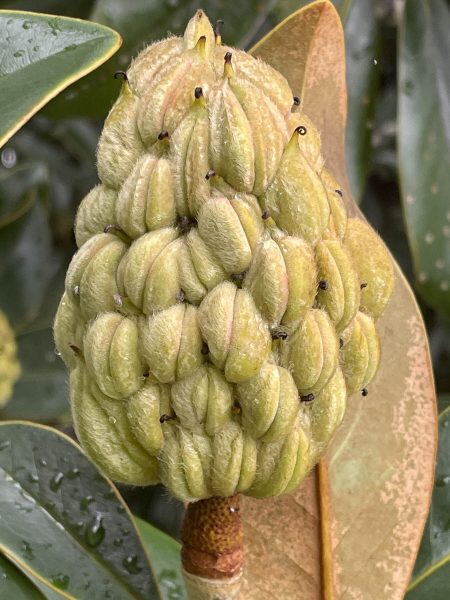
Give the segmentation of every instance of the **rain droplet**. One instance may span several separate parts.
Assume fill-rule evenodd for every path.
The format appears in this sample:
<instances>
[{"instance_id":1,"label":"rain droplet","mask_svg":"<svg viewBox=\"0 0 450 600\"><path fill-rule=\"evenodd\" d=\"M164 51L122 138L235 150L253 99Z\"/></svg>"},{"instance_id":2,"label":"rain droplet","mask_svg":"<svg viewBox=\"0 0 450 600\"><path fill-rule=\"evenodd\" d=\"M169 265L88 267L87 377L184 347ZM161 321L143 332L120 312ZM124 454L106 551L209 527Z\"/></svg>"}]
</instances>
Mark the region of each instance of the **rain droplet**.
<instances>
[{"instance_id":1,"label":"rain droplet","mask_svg":"<svg viewBox=\"0 0 450 600\"><path fill-rule=\"evenodd\" d=\"M30 21L24 21L24 23L22 25L23 29L27 30L31 28L32 26L32 22Z\"/></svg>"},{"instance_id":2,"label":"rain droplet","mask_svg":"<svg viewBox=\"0 0 450 600\"><path fill-rule=\"evenodd\" d=\"M114 416L110 416L109 418L109 422L114 425L117 421L117 420Z\"/></svg>"},{"instance_id":3,"label":"rain droplet","mask_svg":"<svg viewBox=\"0 0 450 600\"><path fill-rule=\"evenodd\" d=\"M443 476L445 477L438 478L436 479L435 486L438 487L442 487L446 486L450 484L450 476Z\"/></svg>"},{"instance_id":4,"label":"rain droplet","mask_svg":"<svg viewBox=\"0 0 450 600\"><path fill-rule=\"evenodd\" d=\"M38 462L39 462L40 465L45 467L46 465L47 467L47 462L44 458L40 458Z\"/></svg>"},{"instance_id":5,"label":"rain droplet","mask_svg":"<svg viewBox=\"0 0 450 600\"><path fill-rule=\"evenodd\" d=\"M113 542L114 546L119 547L123 544L123 542L122 538L116 537Z\"/></svg>"},{"instance_id":6,"label":"rain droplet","mask_svg":"<svg viewBox=\"0 0 450 600\"><path fill-rule=\"evenodd\" d=\"M50 489L54 492L57 492L61 486L62 483L64 478L64 474L61 472L59 472L53 476L51 480L49 485Z\"/></svg>"},{"instance_id":7,"label":"rain droplet","mask_svg":"<svg viewBox=\"0 0 450 600\"><path fill-rule=\"evenodd\" d=\"M424 237L424 241L428 244L432 244L434 242L435 238L434 234L431 232L427 232Z\"/></svg>"},{"instance_id":8,"label":"rain droplet","mask_svg":"<svg viewBox=\"0 0 450 600\"><path fill-rule=\"evenodd\" d=\"M95 500L93 496L90 495L85 497L80 500L80 509L83 511L87 511L88 508L91 503Z\"/></svg>"},{"instance_id":9,"label":"rain droplet","mask_svg":"<svg viewBox=\"0 0 450 600\"><path fill-rule=\"evenodd\" d=\"M17 156L16 152L13 148L7 147L8 148L4 148L1 154L1 161L2 165L6 168L11 168L15 166L17 161Z\"/></svg>"},{"instance_id":10,"label":"rain droplet","mask_svg":"<svg viewBox=\"0 0 450 600\"><path fill-rule=\"evenodd\" d=\"M80 470L77 468L72 468L66 473L66 477L69 479L74 479L80 476Z\"/></svg>"},{"instance_id":11,"label":"rain droplet","mask_svg":"<svg viewBox=\"0 0 450 600\"><path fill-rule=\"evenodd\" d=\"M61 574L57 574L55 577L51 578L51 582L54 586L58 588L58 589L65 590L68 588L70 581L70 577L67 575Z\"/></svg>"},{"instance_id":12,"label":"rain droplet","mask_svg":"<svg viewBox=\"0 0 450 600\"><path fill-rule=\"evenodd\" d=\"M442 291L448 291L450 289L450 285L448 281L446 280L442 280L440 284L440 287Z\"/></svg>"},{"instance_id":13,"label":"rain droplet","mask_svg":"<svg viewBox=\"0 0 450 600\"><path fill-rule=\"evenodd\" d=\"M137 555L131 555L123 559L122 563L129 573L133 574L137 574L141 572L142 568L138 565L138 559Z\"/></svg>"},{"instance_id":14,"label":"rain droplet","mask_svg":"<svg viewBox=\"0 0 450 600\"><path fill-rule=\"evenodd\" d=\"M422 273L421 271L417 277L417 278L419 281L419 283L426 283L424 282L428 279L428 275L422 271Z\"/></svg>"},{"instance_id":15,"label":"rain droplet","mask_svg":"<svg viewBox=\"0 0 450 600\"><path fill-rule=\"evenodd\" d=\"M98 512L93 519L87 525L85 531L85 539L88 545L92 547L96 547L103 541L105 534L105 530L102 523L103 523L101 515Z\"/></svg>"},{"instance_id":16,"label":"rain droplet","mask_svg":"<svg viewBox=\"0 0 450 600\"><path fill-rule=\"evenodd\" d=\"M12 55L17 58L19 57L22 57L25 53L25 51L23 50L19 50L17 51Z\"/></svg>"},{"instance_id":17,"label":"rain droplet","mask_svg":"<svg viewBox=\"0 0 450 600\"><path fill-rule=\"evenodd\" d=\"M10 447L10 441L6 440L8 441L1 442L0 445L0 451L4 450L9 447Z\"/></svg>"},{"instance_id":18,"label":"rain droplet","mask_svg":"<svg viewBox=\"0 0 450 600\"><path fill-rule=\"evenodd\" d=\"M39 477L36 474L30 473L28 475L28 481L31 483L36 483L39 481Z\"/></svg>"},{"instance_id":19,"label":"rain droplet","mask_svg":"<svg viewBox=\"0 0 450 600\"><path fill-rule=\"evenodd\" d=\"M32 550L31 546L27 541L23 540L22 541L21 545L22 555L23 557L28 560L33 560L34 558L34 554Z\"/></svg>"}]
</instances>

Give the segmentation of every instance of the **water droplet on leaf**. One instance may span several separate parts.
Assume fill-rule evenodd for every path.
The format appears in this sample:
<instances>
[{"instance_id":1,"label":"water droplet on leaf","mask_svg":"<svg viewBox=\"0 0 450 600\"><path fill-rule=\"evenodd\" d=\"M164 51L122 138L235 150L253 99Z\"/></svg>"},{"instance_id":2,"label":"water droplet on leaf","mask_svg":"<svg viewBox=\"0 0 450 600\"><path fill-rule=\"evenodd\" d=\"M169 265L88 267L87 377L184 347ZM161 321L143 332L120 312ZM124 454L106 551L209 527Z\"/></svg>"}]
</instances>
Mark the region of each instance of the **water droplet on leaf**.
<instances>
[{"instance_id":1,"label":"water droplet on leaf","mask_svg":"<svg viewBox=\"0 0 450 600\"><path fill-rule=\"evenodd\" d=\"M51 480L49 485L50 489L54 492L57 492L61 486L62 483L64 478L64 474L61 472L59 472L53 476Z\"/></svg>"},{"instance_id":2,"label":"water droplet on leaf","mask_svg":"<svg viewBox=\"0 0 450 600\"><path fill-rule=\"evenodd\" d=\"M96 547L103 541L105 534L105 530L103 526L103 521L101 516L98 512L94 518L90 521L86 527L85 534L85 539L88 545L92 547Z\"/></svg>"}]
</instances>

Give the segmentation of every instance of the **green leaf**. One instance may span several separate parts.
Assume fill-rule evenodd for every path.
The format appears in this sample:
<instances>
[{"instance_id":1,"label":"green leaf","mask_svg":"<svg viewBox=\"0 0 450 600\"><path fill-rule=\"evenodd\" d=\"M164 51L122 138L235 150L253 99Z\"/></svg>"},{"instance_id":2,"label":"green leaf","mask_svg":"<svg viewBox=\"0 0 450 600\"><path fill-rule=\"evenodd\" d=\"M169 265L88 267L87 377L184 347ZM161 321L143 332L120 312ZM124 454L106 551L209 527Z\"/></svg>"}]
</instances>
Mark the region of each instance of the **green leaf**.
<instances>
[{"instance_id":1,"label":"green leaf","mask_svg":"<svg viewBox=\"0 0 450 600\"><path fill-rule=\"evenodd\" d=\"M122 35L124 43L119 53L106 65L56 98L46 109L45 114L55 118L75 116L104 117L119 93L120 83L112 78L115 70L126 70L132 59L147 44L165 37L169 34L182 35L188 21L199 7L198 0L167 0L163 2L159 0L97 0L90 18L115 29ZM218 19L224 19L223 38L225 43L234 45L247 46L263 22L273 4L273 0L249 0L245 3L224 2L223 0L204 0L200 6L207 14L212 22ZM92 102L93 94L96 100Z\"/></svg>"},{"instance_id":2,"label":"green leaf","mask_svg":"<svg viewBox=\"0 0 450 600\"><path fill-rule=\"evenodd\" d=\"M439 438L435 485L433 493L431 509L427 522L418 555L412 579L404 600L447 600L450 592L450 408L446 408L439 417Z\"/></svg>"},{"instance_id":3,"label":"green leaf","mask_svg":"<svg viewBox=\"0 0 450 600\"><path fill-rule=\"evenodd\" d=\"M25 570L42 579L55 591L62 590L65 595L82 600L105 598L112 600L147 600L159 597L148 560L127 507L110 481L101 475L70 438L50 428L19 422L0 423L0 549L12 560L19 561Z\"/></svg>"},{"instance_id":4,"label":"green leaf","mask_svg":"<svg viewBox=\"0 0 450 600\"><path fill-rule=\"evenodd\" d=\"M363 193L370 164L372 127L378 84L379 73L376 61L378 56L379 38L379 29L373 0L358 0L352 4L347 16L343 15L346 47L346 74L348 94L348 118L346 132L346 153L349 179L354 197L358 201ZM343 2L342 7L347 3Z\"/></svg>"},{"instance_id":5,"label":"green leaf","mask_svg":"<svg viewBox=\"0 0 450 600\"><path fill-rule=\"evenodd\" d=\"M135 516L134 518L148 556L156 574L161 590L163 600L184 600L187 598L184 583L181 572L181 547L178 542L160 530L143 520Z\"/></svg>"},{"instance_id":6,"label":"green leaf","mask_svg":"<svg viewBox=\"0 0 450 600\"><path fill-rule=\"evenodd\" d=\"M45 598L39 591L22 572L1 554L0 555L0 598L15 600L45 600Z\"/></svg>"},{"instance_id":7,"label":"green leaf","mask_svg":"<svg viewBox=\"0 0 450 600\"><path fill-rule=\"evenodd\" d=\"M8 315L16 329L22 330L38 315L45 300L48 285L61 264L61 252L54 249L52 239L52 234L48 220L48 214L42 202L34 201L30 209L22 216L9 225L0 229L0 306ZM28 193L32 194L30 201L36 196L37 190L32 188Z\"/></svg>"},{"instance_id":8,"label":"green leaf","mask_svg":"<svg viewBox=\"0 0 450 600\"><path fill-rule=\"evenodd\" d=\"M64 15L69 17L86 18L91 10L95 0L79 0L75 3L61 2L61 0L0 0L0 8L5 8L9 10L36 11L40 13Z\"/></svg>"},{"instance_id":9,"label":"green leaf","mask_svg":"<svg viewBox=\"0 0 450 600\"><path fill-rule=\"evenodd\" d=\"M431 3L423 0L406 0L403 17L399 31L398 149L403 208L419 291L427 303L447 316L450 316L450 209L448 199L450 184L450 72L448 68L448 58L450 54L450 6L443 0L435 0Z\"/></svg>"},{"instance_id":10,"label":"green leaf","mask_svg":"<svg viewBox=\"0 0 450 600\"><path fill-rule=\"evenodd\" d=\"M37 163L29 165L25 164L19 167L9 170L2 170L0 173L0 228L12 222L24 214L31 206L35 198L35 192L38 187L48 181L48 175L44 165Z\"/></svg>"},{"instance_id":11,"label":"green leaf","mask_svg":"<svg viewBox=\"0 0 450 600\"><path fill-rule=\"evenodd\" d=\"M17 339L18 347L18 355L21 366L22 373L14 388L12 397L0 413L0 420L23 419L37 421L43 423L54 423L58 420L67 419L70 413L67 388L67 372L62 361L55 353L52 329L47 329L20 335Z\"/></svg>"},{"instance_id":12,"label":"green leaf","mask_svg":"<svg viewBox=\"0 0 450 600\"><path fill-rule=\"evenodd\" d=\"M120 36L110 29L101 25L63 17L27 12L0 10L0 53L2 57L0 68L1 85L0 90L0 110L2 117L0 128L0 146L4 144L25 122L52 98L73 82L90 72L108 59L120 46Z\"/></svg>"},{"instance_id":13,"label":"green leaf","mask_svg":"<svg viewBox=\"0 0 450 600\"><path fill-rule=\"evenodd\" d=\"M437 399L438 401L438 411L440 415L445 409L450 408L450 394L439 394Z\"/></svg>"}]
</instances>

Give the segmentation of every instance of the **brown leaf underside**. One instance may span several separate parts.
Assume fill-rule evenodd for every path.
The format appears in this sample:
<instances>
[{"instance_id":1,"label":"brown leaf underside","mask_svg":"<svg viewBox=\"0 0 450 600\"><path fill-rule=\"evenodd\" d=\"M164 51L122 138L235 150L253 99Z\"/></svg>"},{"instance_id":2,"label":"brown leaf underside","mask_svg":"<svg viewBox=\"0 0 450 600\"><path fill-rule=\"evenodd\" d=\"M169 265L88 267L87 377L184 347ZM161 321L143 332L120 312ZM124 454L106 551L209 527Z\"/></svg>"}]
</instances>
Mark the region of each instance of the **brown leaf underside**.
<instances>
[{"instance_id":1,"label":"brown leaf underside","mask_svg":"<svg viewBox=\"0 0 450 600\"><path fill-rule=\"evenodd\" d=\"M436 412L433 379L425 329L413 295L398 267L395 290L391 301L379 324L383 351L380 369L367 398L356 395L350 398L345 420L323 462L294 493L270 500L243 499L245 551L245 578L241 598L247 600L297 599L302 600L402 600L410 577L430 503L436 447ZM254 48L253 53L281 71L287 78L295 94L301 95L304 111L321 130L322 148L327 166L349 195L345 163L344 138L346 114L345 58L342 26L333 5L326 1L318 1L289 17ZM349 209L355 214L358 210L350 199Z\"/></svg>"}]
</instances>

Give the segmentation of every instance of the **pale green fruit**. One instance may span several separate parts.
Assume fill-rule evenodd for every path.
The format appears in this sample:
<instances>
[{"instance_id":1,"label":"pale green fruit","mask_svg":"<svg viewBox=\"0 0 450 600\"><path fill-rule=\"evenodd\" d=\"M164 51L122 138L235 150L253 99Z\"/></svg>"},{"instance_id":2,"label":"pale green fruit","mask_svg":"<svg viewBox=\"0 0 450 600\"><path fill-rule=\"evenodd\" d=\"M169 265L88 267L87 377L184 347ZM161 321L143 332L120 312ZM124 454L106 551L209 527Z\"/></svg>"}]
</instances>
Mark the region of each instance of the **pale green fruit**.
<instances>
[{"instance_id":1,"label":"pale green fruit","mask_svg":"<svg viewBox=\"0 0 450 600\"><path fill-rule=\"evenodd\" d=\"M348 394L367 385L378 369L380 349L373 319L382 314L393 288L393 272L390 257L374 232L359 220L348 218L340 187L324 164L319 131L300 108L282 74L243 51L223 46L202 10L189 21L183 38L172 37L145 48L129 67L118 98L106 120L96 155L100 182L80 204L74 229L79 250L67 270L66 289L55 319L55 343L70 372L71 403L76 433L87 454L111 478L136 486L163 482L171 494L184 501L242 493L264 498L294 490L319 460L343 419Z\"/></svg>"},{"instance_id":2,"label":"pale green fruit","mask_svg":"<svg viewBox=\"0 0 450 600\"><path fill-rule=\"evenodd\" d=\"M380 343L373 319L362 312L358 312L354 319L346 330L342 332L342 336L343 346L340 353L340 360L347 388L348 394L352 394L358 390L364 389L370 382L376 374L380 360Z\"/></svg>"},{"instance_id":3,"label":"pale green fruit","mask_svg":"<svg viewBox=\"0 0 450 600\"><path fill-rule=\"evenodd\" d=\"M14 384L20 376L21 372L20 364L17 357L17 348L14 334L8 321L5 315L0 310L0 407L3 407L8 401L12 394Z\"/></svg>"}]
</instances>

